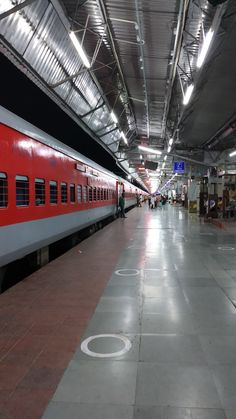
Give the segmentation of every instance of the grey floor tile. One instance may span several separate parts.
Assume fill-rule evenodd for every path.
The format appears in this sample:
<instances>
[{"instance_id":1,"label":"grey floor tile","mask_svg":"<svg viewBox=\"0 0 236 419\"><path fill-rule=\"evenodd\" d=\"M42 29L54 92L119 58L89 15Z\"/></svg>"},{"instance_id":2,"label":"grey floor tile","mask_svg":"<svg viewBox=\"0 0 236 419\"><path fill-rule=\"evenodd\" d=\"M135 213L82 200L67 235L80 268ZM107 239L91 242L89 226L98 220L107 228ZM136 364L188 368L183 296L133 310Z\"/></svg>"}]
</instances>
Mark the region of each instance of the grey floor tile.
<instances>
[{"instance_id":1,"label":"grey floor tile","mask_svg":"<svg viewBox=\"0 0 236 419\"><path fill-rule=\"evenodd\" d=\"M219 287L184 287L184 293L191 307L197 311L207 311L211 312L211 311L215 312L222 314L227 314L236 313L235 307L232 304L227 297Z\"/></svg>"},{"instance_id":2,"label":"grey floor tile","mask_svg":"<svg viewBox=\"0 0 236 419\"><path fill-rule=\"evenodd\" d=\"M96 404L65 403L62 402L51 402L48 407L43 416L42 419L133 419L133 407L131 406L104 405Z\"/></svg>"},{"instance_id":3,"label":"grey floor tile","mask_svg":"<svg viewBox=\"0 0 236 419\"><path fill-rule=\"evenodd\" d=\"M135 390L137 370L137 363L133 362L125 362L103 361L99 362L79 361L71 361L53 397L53 401L80 403L130 405L134 404L135 396Z\"/></svg>"},{"instance_id":4,"label":"grey floor tile","mask_svg":"<svg viewBox=\"0 0 236 419\"><path fill-rule=\"evenodd\" d=\"M218 287L218 285L216 281L212 278L206 277L207 278L195 277L197 278L192 277L188 278L184 277L185 278L179 278L180 284L184 287Z\"/></svg>"},{"instance_id":5,"label":"grey floor tile","mask_svg":"<svg viewBox=\"0 0 236 419\"><path fill-rule=\"evenodd\" d=\"M86 331L86 336L97 334L116 333L120 334L125 333L140 333L140 329L139 320L138 316L132 311L128 312L109 312L111 313L103 312L96 312L90 322L88 327Z\"/></svg>"},{"instance_id":6,"label":"grey floor tile","mask_svg":"<svg viewBox=\"0 0 236 419\"><path fill-rule=\"evenodd\" d=\"M194 306L200 306L203 308L214 307L214 312L224 312L225 314L232 313L236 311L234 306L223 292L219 287L184 287L184 293L190 304Z\"/></svg>"},{"instance_id":7,"label":"grey floor tile","mask_svg":"<svg viewBox=\"0 0 236 419\"><path fill-rule=\"evenodd\" d=\"M192 278L212 278L212 276L208 270L207 268L203 269L200 268L200 266L198 266L198 269L183 269L179 268L177 271L177 277L180 279L187 278L185 279Z\"/></svg>"},{"instance_id":8,"label":"grey floor tile","mask_svg":"<svg viewBox=\"0 0 236 419\"><path fill-rule=\"evenodd\" d=\"M224 409L236 409L236 366L228 365L221 365L212 367L212 369L218 392L221 399L222 405Z\"/></svg>"},{"instance_id":9,"label":"grey floor tile","mask_svg":"<svg viewBox=\"0 0 236 419\"><path fill-rule=\"evenodd\" d=\"M104 354L113 353L124 349L124 343L120 340L116 338L112 337L105 337L99 338L94 340L90 342L88 346L90 350L96 353ZM130 341L132 346L130 350L123 355L119 356L110 357L109 360L116 361L138 361L139 357L140 335L136 336L131 335L127 337ZM80 346L75 353L72 359L79 361L79 360L96 361L104 361L104 358L100 358L92 357L88 355L81 351Z\"/></svg>"},{"instance_id":10,"label":"grey floor tile","mask_svg":"<svg viewBox=\"0 0 236 419\"><path fill-rule=\"evenodd\" d=\"M200 409L196 408L196 409L181 408L177 409L177 408L168 407L166 410L166 418L169 419L226 419L226 417L224 411L220 409Z\"/></svg>"},{"instance_id":11,"label":"grey floor tile","mask_svg":"<svg viewBox=\"0 0 236 419\"><path fill-rule=\"evenodd\" d=\"M143 290L143 294L145 298L161 298L165 300L167 300L173 297L181 298L182 296L184 300L184 295L182 291L179 286L177 287L171 287L157 286L145 285L144 283Z\"/></svg>"},{"instance_id":12,"label":"grey floor tile","mask_svg":"<svg viewBox=\"0 0 236 419\"><path fill-rule=\"evenodd\" d=\"M197 336L183 335L165 336L141 336L140 359L141 361L150 362L166 363L181 364L204 365L206 364L206 360L199 340Z\"/></svg>"},{"instance_id":13,"label":"grey floor tile","mask_svg":"<svg viewBox=\"0 0 236 419\"><path fill-rule=\"evenodd\" d=\"M232 288L225 288L225 292L227 296L228 296L235 306L236 304L236 287Z\"/></svg>"},{"instance_id":14,"label":"grey floor tile","mask_svg":"<svg viewBox=\"0 0 236 419\"><path fill-rule=\"evenodd\" d=\"M157 274L157 276L145 277L143 281L144 283L144 285L158 287L179 287L180 284L176 278L169 276L170 277L160 276L160 278Z\"/></svg>"},{"instance_id":15,"label":"grey floor tile","mask_svg":"<svg viewBox=\"0 0 236 419\"><path fill-rule=\"evenodd\" d=\"M235 419L236 417L236 410L225 410L226 418L227 419Z\"/></svg>"},{"instance_id":16,"label":"grey floor tile","mask_svg":"<svg viewBox=\"0 0 236 419\"><path fill-rule=\"evenodd\" d=\"M130 286L138 288L140 285L140 280L141 280L140 276L131 276L123 277L119 276L115 275L117 276L113 276L108 283L108 286L119 286L121 287Z\"/></svg>"},{"instance_id":17,"label":"grey floor tile","mask_svg":"<svg viewBox=\"0 0 236 419\"><path fill-rule=\"evenodd\" d=\"M159 314L144 314L143 316L141 328L141 333L155 333L160 334L158 333L173 334L171 333L178 334L195 334L196 332L192 316L186 313L181 313L171 312L173 313Z\"/></svg>"},{"instance_id":18,"label":"grey floor tile","mask_svg":"<svg viewBox=\"0 0 236 419\"><path fill-rule=\"evenodd\" d=\"M200 339L207 360L209 364L231 364L236 366L236 336L201 336Z\"/></svg>"},{"instance_id":19,"label":"grey floor tile","mask_svg":"<svg viewBox=\"0 0 236 419\"><path fill-rule=\"evenodd\" d=\"M133 315L137 315L139 311L140 307L137 303L137 299L136 298L126 297L101 297L98 304L96 308L96 312L124 312L133 313Z\"/></svg>"},{"instance_id":20,"label":"grey floor tile","mask_svg":"<svg viewBox=\"0 0 236 419\"><path fill-rule=\"evenodd\" d=\"M221 408L221 404L216 390L211 372L206 366L202 367L186 366L176 366L172 364L139 363L136 400L137 405L143 406L145 405L154 406L167 405L179 407L188 406L188 407L215 408Z\"/></svg>"},{"instance_id":21,"label":"grey floor tile","mask_svg":"<svg viewBox=\"0 0 236 419\"><path fill-rule=\"evenodd\" d=\"M138 406L137 408L136 406L134 413L134 418L132 419L166 419L165 407L148 407Z\"/></svg>"},{"instance_id":22,"label":"grey floor tile","mask_svg":"<svg viewBox=\"0 0 236 419\"><path fill-rule=\"evenodd\" d=\"M194 317L194 322L197 334L204 335L212 336L216 335L227 336L236 336L236 314L225 315L211 314L206 315L205 313L197 313Z\"/></svg>"},{"instance_id":23,"label":"grey floor tile","mask_svg":"<svg viewBox=\"0 0 236 419\"><path fill-rule=\"evenodd\" d=\"M171 270L175 271L175 267L173 262L169 260L165 260L164 258L156 259L156 255L153 259L153 260L146 261L144 266L144 270L155 269L167 270Z\"/></svg>"},{"instance_id":24,"label":"grey floor tile","mask_svg":"<svg viewBox=\"0 0 236 419\"><path fill-rule=\"evenodd\" d=\"M176 279L177 277L176 271L174 270L161 270L163 269L150 270L146 269L145 271L144 269L144 280L153 279L161 279L165 280L172 279Z\"/></svg>"},{"instance_id":25,"label":"grey floor tile","mask_svg":"<svg viewBox=\"0 0 236 419\"><path fill-rule=\"evenodd\" d=\"M103 296L118 297L125 297L138 298L140 293L139 287L136 287L128 285L118 285L116 286L108 285L105 289L103 293Z\"/></svg>"},{"instance_id":26,"label":"grey floor tile","mask_svg":"<svg viewBox=\"0 0 236 419\"><path fill-rule=\"evenodd\" d=\"M217 409L191 409L191 419L226 419L226 417L224 411L225 410ZM170 419L172 419L171 417Z\"/></svg>"},{"instance_id":27,"label":"grey floor tile","mask_svg":"<svg viewBox=\"0 0 236 419\"><path fill-rule=\"evenodd\" d=\"M174 296L170 298L165 299L161 298L145 298L143 306L143 312L144 314L153 313L158 313L163 314L165 313L170 315L173 313L190 313L191 311L190 307L187 303L183 295L178 296Z\"/></svg>"},{"instance_id":28,"label":"grey floor tile","mask_svg":"<svg viewBox=\"0 0 236 419\"><path fill-rule=\"evenodd\" d=\"M227 272L232 278L236 280L236 270L227 270Z\"/></svg>"}]
</instances>

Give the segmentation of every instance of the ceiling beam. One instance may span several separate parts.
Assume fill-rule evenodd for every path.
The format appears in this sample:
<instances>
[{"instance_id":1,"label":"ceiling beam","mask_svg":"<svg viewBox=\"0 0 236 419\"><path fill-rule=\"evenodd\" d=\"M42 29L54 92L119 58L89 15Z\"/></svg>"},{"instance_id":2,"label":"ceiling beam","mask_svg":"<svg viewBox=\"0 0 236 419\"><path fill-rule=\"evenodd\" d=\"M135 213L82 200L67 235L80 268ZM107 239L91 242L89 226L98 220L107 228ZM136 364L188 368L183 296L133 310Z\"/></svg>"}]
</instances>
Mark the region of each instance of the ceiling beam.
<instances>
[{"instance_id":1,"label":"ceiling beam","mask_svg":"<svg viewBox=\"0 0 236 419\"><path fill-rule=\"evenodd\" d=\"M36 0L26 0L21 3L4 12L1 14L0 15L0 20L1 20L20 10L34 2Z\"/></svg>"}]
</instances>

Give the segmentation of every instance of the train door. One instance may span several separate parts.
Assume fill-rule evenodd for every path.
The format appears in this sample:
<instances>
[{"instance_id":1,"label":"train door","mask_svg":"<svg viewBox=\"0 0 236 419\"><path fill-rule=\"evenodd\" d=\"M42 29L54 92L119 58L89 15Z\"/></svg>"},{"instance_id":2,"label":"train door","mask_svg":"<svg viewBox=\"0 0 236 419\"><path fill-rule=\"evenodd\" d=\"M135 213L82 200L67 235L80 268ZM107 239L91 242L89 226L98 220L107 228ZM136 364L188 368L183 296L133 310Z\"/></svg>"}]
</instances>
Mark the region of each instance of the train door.
<instances>
[{"instance_id":1,"label":"train door","mask_svg":"<svg viewBox=\"0 0 236 419\"><path fill-rule=\"evenodd\" d=\"M122 194L124 191L124 184L121 182L117 181L116 184L116 191L117 203L117 207L119 203L119 198Z\"/></svg>"}]
</instances>

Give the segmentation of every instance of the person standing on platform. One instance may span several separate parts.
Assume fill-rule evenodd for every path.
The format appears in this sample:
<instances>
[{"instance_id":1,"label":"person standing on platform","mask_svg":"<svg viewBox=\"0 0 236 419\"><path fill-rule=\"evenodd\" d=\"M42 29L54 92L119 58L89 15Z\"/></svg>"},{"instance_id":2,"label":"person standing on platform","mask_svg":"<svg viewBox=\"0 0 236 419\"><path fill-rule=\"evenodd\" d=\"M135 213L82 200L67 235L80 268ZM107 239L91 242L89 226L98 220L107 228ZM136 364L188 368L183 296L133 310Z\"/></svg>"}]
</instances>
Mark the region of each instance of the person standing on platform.
<instances>
[{"instance_id":1,"label":"person standing on platform","mask_svg":"<svg viewBox=\"0 0 236 419\"><path fill-rule=\"evenodd\" d=\"M155 198L152 194L151 199L151 209L154 209L155 207Z\"/></svg>"},{"instance_id":2,"label":"person standing on platform","mask_svg":"<svg viewBox=\"0 0 236 419\"><path fill-rule=\"evenodd\" d=\"M125 196L124 192L120 195L119 199L120 215L121 218L127 218L125 214Z\"/></svg>"},{"instance_id":3,"label":"person standing on platform","mask_svg":"<svg viewBox=\"0 0 236 419\"><path fill-rule=\"evenodd\" d=\"M139 198L139 207L142 207L142 196L140 193Z\"/></svg>"}]
</instances>

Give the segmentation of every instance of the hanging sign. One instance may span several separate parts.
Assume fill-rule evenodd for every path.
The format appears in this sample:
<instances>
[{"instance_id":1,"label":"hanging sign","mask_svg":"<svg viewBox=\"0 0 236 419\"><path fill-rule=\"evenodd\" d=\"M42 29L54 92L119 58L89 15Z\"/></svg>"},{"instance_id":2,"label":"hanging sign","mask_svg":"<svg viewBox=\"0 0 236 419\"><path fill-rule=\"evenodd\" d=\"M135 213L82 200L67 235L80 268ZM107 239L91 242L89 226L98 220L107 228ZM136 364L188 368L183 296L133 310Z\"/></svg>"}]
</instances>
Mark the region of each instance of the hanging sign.
<instances>
[{"instance_id":1,"label":"hanging sign","mask_svg":"<svg viewBox=\"0 0 236 419\"><path fill-rule=\"evenodd\" d=\"M185 162L183 161L175 161L173 167L173 169L174 173L183 174L185 173Z\"/></svg>"}]
</instances>

